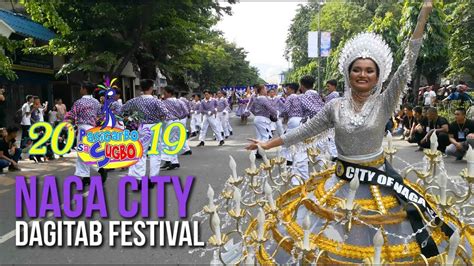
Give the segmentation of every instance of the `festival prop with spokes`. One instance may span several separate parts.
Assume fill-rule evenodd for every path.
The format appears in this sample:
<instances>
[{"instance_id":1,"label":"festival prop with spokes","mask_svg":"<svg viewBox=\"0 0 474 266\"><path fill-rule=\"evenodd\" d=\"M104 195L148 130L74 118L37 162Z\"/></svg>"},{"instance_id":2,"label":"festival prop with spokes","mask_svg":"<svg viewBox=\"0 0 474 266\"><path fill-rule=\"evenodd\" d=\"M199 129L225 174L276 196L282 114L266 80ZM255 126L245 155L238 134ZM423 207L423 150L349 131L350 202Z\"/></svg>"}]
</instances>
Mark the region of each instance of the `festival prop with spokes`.
<instances>
[{"instance_id":1,"label":"festival prop with spokes","mask_svg":"<svg viewBox=\"0 0 474 266\"><path fill-rule=\"evenodd\" d=\"M348 192L344 198L334 201L333 195L346 181L342 180L318 196L321 181L335 173L332 163L313 146L307 144L306 151L313 166L320 164L319 173L314 166L310 179L305 180L286 166L286 160L282 157L270 158L262 148L257 149L263 160L257 169L254 152L249 153L250 167L244 170L245 176L239 176L236 162L231 155L229 162L231 174L217 200L214 199L214 190L209 185L208 194L209 202L203 209L201 218L209 220L212 233L208 248L214 251L213 262L225 264L262 264L277 263L276 257L283 251L291 255L290 263L308 264L312 263L333 264L353 262L355 257L360 258L359 262L366 265L413 264L430 265L436 263L472 263L472 255L464 247L466 242L474 240L465 236L474 233L471 226L473 210L471 202L474 191L474 154L471 148L466 156L468 167L459 173L468 188L462 193L452 188L453 180L442 171L435 170L442 164L442 156L437 150L437 140L433 137L433 144L431 148L424 151L427 161L426 171L410 167L402 174L406 179L413 172L418 191L437 210L439 217L428 217L419 207L414 204L424 223L424 227L409 235L399 235L384 228L383 224L391 224L391 220L406 217L406 213L387 214L385 209L374 210L367 202L356 197L359 186L359 178L353 178L348 185ZM445 240L450 245L436 257L427 258L420 253L418 245L414 241L423 230L429 229L438 243L442 239L437 232L445 222L455 229L455 234ZM367 226L376 232L373 238L373 250L368 253L367 248L352 246L347 241L355 226ZM319 230L311 223L312 212L324 213L326 221ZM376 206L384 206L387 202L388 198L382 196L378 190L371 188ZM389 140L384 150L389 161L393 162L397 151ZM401 250L389 249L387 242L388 237L402 240ZM301 217L297 215L302 207L308 210L305 216ZM334 253L343 259L347 253L348 261L334 259ZM342 226L342 232L331 229L333 225ZM358 252L343 251L349 248ZM299 184L295 185L292 181L297 180ZM219 219L224 216L224 223Z\"/></svg>"}]
</instances>

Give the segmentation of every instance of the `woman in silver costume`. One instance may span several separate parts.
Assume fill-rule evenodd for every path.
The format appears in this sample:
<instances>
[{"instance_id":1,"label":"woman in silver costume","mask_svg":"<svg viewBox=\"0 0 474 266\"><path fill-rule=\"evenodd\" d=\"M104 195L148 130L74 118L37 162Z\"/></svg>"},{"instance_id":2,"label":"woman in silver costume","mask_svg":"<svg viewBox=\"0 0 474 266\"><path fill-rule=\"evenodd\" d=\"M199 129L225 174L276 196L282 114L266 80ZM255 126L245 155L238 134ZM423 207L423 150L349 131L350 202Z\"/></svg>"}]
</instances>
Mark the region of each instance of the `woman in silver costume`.
<instances>
[{"instance_id":1,"label":"woman in silver costume","mask_svg":"<svg viewBox=\"0 0 474 266\"><path fill-rule=\"evenodd\" d=\"M339 69L345 77L345 91L344 96L336 99L325 105L324 109L297 130L266 142L260 142L254 139L246 148L250 150L257 149L257 144L264 149L269 149L283 145L290 146L314 136L334 126L336 135L335 137L339 158L350 161L359 162L370 161L382 155L382 142L384 135L385 124L395 110L404 89L409 81L412 69L416 61L422 42L423 31L431 8L430 1L426 1L420 14L418 22L405 53L404 59L390 81L386 89L382 93L382 84L390 74L392 62L392 55L389 47L380 36L372 33L361 33L347 43L343 50L339 60Z\"/></svg>"},{"instance_id":2,"label":"woman in silver costume","mask_svg":"<svg viewBox=\"0 0 474 266\"><path fill-rule=\"evenodd\" d=\"M432 8L432 1L425 0L414 31L405 52L405 57L384 91L381 86L391 73L392 55L389 47L380 36L372 33L361 33L346 43L339 60L339 69L345 78L345 90L344 97L338 98L325 105L324 109L306 123L293 131L282 136L265 142L254 140L245 148L253 150L259 146L266 150L283 145L290 146L317 135L330 128L334 128L339 163L348 163L354 166L369 166L382 171L386 175L393 174L393 169L384 159L382 144L386 122L395 110L409 80L420 49L425 25ZM355 201L373 200L372 209L364 209L364 212L383 213L389 220L396 213L405 212L409 214L398 223L382 222L372 228L364 225L353 226L349 231L340 223L331 223L331 225L344 239L344 251L338 251L322 246L320 250L327 249L334 261L361 262L358 252L349 250L355 250L373 247L374 228L382 226L387 247L385 256L391 256L397 253L395 247L408 246L407 255L391 257L398 261L406 261L420 253L428 258L436 256L438 251L443 251L447 243L436 239L427 244L420 236L428 238L434 235L424 227L425 234L418 234L412 238L401 238L402 234L406 236L418 231L421 227L413 224L408 207L400 202L394 190L387 187L361 182L355 197ZM325 198L325 203L347 198L350 190L350 183L341 179L341 175L332 174L331 176L323 180L323 195L332 193L329 200ZM296 222L300 228L304 217L309 213L311 214L311 230L314 235L325 230L329 220L323 213L313 210L309 210L302 204L297 211ZM278 263L286 263L290 259L286 253L275 258ZM282 235L292 234L287 227L280 225L278 229ZM316 192L309 197L322 204L321 199ZM384 206L381 202L387 203L393 199L394 203Z\"/></svg>"}]
</instances>

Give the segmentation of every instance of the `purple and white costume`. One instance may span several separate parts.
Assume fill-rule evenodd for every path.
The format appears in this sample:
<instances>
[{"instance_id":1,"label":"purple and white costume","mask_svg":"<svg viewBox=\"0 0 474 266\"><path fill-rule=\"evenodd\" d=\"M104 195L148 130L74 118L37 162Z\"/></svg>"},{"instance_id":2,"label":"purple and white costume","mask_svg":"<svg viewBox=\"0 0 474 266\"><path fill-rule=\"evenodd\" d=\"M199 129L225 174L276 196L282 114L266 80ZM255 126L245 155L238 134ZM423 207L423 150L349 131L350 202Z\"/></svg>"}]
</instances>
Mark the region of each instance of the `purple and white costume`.
<instances>
[{"instance_id":1,"label":"purple and white costume","mask_svg":"<svg viewBox=\"0 0 474 266\"><path fill-rule=\"evenodd\" d=\"M96 126L97 124L98 118L101 114L101 107L99 101L92 97L92 95L85 95L74 103L71 109L65 116L65 120L70 120L74 121L77 126L78 131L82 130L86 131ZM84 163L82 159L78 155L76 162L76 167L74 175L80 177L90 177L90 165ZM80 134L77 134L77 143L83 143L79 139Z\"/></svg>"},{"instance_id":2,"label":"purple and white costume","mask_svg":"<svg viewBox=\"0 0 474 266\"><path fill-rule=\"evenodd\" d=\"M254 122L256 130L256 139L262 141L266 141L272 138L271 128L270 123L271 123L270 116L277 116L277 111L275 110L267 96L255 96L251 98L249 108L250 112L255 116Z\"/></svg>"},{"instance_id":3,"label":"purple and white costume","mask_svg":"<svg viewBox=\"0 0 474 266\"><path fill-rule=\"evenodd\" d=\"M211 98L210 100L205 99L201 100L199 112L202 114L203 118L202 127L200 132L199 139L201 141L205 141L205 139L207 132L208 127L210 126L214 133L214 134L219 142L220 141L224 139L220 133L220 128L216 117L217 109L217 102L216 100Z\"/></svg>"},{"instance_id":4,"label":"purple and white costume","mask_svg":"<svg viewBox=\"0 0 474 266\"><path fill-rule=\"evenodd\" d=\"M132 176L140 180L146 175L146 168L147 152L151 144L152 137L152 132L150 128L159 123L162 122L170 115L166 109L162 101L155 98L151 95L143 95L134 98L128 101L123 105L121 110L123 115L130 115L137 112L141 118L139 130L139 139L143 148L143 154L136 164L129 167L128 176ZM149 176L158 176L160 169L161 159L160 155L149 155L150 163L150 171ZM161 154L161 145L159 145L159 151Z\"/></svg>"}]
</instances>

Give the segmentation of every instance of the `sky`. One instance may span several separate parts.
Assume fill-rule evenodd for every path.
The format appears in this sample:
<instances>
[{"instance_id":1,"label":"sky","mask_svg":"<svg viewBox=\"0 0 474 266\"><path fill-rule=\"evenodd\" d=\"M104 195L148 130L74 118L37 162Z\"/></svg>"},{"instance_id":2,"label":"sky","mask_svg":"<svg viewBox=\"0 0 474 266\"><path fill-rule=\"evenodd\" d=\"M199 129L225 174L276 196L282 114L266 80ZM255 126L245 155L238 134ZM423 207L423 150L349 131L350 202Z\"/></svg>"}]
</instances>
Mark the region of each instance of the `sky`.
<instances>
[{"instance_id":1,"label":"sky","mask_svg":"<svg viewBox=\"0 0 474 266\"><path fill-rule=\"evenodd\" d=\"M236 43L240 47L244 48L248 52L247 59L251 65L259 68L260 77L269 83L280 83L280 72L288 69L289 64L284 57L285 42L288 30L299 4L304 3L304 1L250 1L241 0L241 2L232 5L232 16L225 15L216 26L216 29L221 30L228 41Z\"/></svg>"}]
</instances>

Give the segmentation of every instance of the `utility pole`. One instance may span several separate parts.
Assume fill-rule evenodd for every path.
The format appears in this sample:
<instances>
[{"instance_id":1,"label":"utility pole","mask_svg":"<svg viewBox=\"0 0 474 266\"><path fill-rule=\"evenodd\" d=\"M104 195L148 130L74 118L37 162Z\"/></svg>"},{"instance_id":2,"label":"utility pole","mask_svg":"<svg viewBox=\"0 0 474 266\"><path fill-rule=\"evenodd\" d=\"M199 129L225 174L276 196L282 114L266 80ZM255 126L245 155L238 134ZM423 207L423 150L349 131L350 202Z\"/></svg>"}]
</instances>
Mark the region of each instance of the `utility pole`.
<instances>
[{"instance_id":1,"label":"utility pole","mask_svg":"<svg viewBox=\"0 0 474 266\"><path fill-rule=\"evenodd\" d=\"M317 78L318 86L318 92L321 96L322 93L321 88L321 74L320 70L321 66L321 24L320 20L322 9L323 4L324 6L324 1L320 1L318 4L318 32L317 36L318 40L317 45L318 53L317 51L318 57L317 74L318 80Z\"/></svg>"}]
</instances>

